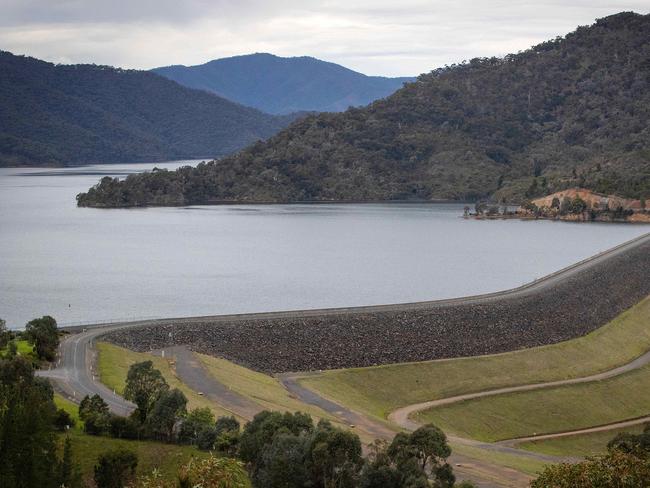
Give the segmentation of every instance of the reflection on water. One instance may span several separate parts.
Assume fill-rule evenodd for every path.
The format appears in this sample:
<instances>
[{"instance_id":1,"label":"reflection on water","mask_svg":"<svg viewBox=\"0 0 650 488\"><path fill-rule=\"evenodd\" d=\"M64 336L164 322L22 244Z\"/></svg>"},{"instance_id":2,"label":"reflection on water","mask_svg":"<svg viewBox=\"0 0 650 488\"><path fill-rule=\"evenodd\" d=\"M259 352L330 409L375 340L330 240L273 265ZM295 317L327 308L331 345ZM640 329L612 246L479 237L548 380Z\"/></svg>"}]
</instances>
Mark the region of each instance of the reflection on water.
<instances>
[{"instance_id":1,"label":"reflection on water","mask_svg":"<svg viewBox=\"0 0 650 488\"><path fill-rule=\"evenodd\" d=\"M404 302L475 294L509 288L537 278L648 231L647 227L639 226L518 221L472 221L461 219L463 204L428 205L420 204L242 205L108 210L76 208L75 195L95 184L104 175L121 177L155 167L172 169L188 162L125 165L105 165L62 169L24 168L0 169L0 316L15 328L36 316L51 314L62 323L143 317L165 317Z\"/></svg>"}]
</instances>

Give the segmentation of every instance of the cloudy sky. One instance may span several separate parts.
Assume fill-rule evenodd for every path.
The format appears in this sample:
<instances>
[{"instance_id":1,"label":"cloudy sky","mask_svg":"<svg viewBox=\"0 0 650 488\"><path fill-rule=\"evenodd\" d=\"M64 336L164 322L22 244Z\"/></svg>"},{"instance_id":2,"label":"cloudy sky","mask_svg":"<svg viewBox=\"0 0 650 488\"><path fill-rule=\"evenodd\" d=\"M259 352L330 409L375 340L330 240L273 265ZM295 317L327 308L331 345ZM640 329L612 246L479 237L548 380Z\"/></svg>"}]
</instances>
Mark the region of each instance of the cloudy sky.
<instances>
[{"instance_id":1,"label":"cloudy sky","mask_svg":"<svg viewBox=\"0 0 650 488\"><path fill-rule=\"evenodd\" d=\"M589 24L598 18L625 10L648 13L650 6L649 0L551 0L525 1L503 0L301 0L0 0L0 49L62 63L90 62L132 68L148 68L172 64L199 64L212 59L254 52L269 52L283 56L308 55L335 62L368 74L387 75L414 75L447 64L478 56L502 55L524 49L536 43L572 31L576 26Z\"/></svg>"}]
</instances>

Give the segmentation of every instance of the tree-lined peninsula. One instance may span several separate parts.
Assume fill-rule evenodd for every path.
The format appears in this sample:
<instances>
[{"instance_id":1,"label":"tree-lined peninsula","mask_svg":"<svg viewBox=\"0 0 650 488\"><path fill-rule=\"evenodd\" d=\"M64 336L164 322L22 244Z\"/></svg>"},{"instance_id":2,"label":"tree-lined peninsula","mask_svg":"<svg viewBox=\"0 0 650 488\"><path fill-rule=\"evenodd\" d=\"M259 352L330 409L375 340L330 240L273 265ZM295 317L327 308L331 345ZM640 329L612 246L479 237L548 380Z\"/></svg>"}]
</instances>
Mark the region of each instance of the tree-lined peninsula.
<instances>
[{"instance_id":1,"label":"tree-lined peninsula","mask_svg":"<svg viewBox=\"0 0 650 488\"><path fill-rule=\"evenodd\" d=\"M203 204L226 202L371 201L412 200L476 200L488 198L509 202L540 197L572 186L637 199L650 193L650 16L628 12L607 17L564 36L502 58L484 58L444 67L421 76L392 95L363 108L354 108L340 114L318 114L301 119L265 142L257 142L233 156L173 172L159 171L131 176L122 181L105 177L97 186L78 196L79 206L107 207Z\"/></svg>"}]
</instances>

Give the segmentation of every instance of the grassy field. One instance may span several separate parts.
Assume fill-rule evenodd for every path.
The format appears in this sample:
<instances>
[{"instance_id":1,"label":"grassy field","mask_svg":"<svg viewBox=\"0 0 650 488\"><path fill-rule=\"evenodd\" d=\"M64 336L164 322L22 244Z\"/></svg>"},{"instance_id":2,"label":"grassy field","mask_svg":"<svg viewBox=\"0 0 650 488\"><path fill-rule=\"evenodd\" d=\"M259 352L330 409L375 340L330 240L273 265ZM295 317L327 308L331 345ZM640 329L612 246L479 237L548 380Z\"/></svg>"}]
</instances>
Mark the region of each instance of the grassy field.
<instances>
[{"instance_id":1,"label":"grassy field","mask_svg":"<svg viewBox=\"0 0 650 488\"><path fill-rule=\"evenodd\" d=\"M71 439L74 459L79 465L84 478L93 478L93 469L99 455L108 450L119 448L125 448L136 452L138 456L138 475L147 475L155 468L159 469L163 476L169 479L175 479L178 468L192 457L206 457L207 453L190 446L181 446L150 441L134 441L87 435L83 433L82 424L78 416L78 405L55 393L54 400L57 407L66 410L76 422L75 427L65 434L58 435L61 448L67 434Z\"/></svg>"},{"instance_id":2,"label":"grassy field","mask_svg":"<svg viewBox=\"0 0 650 488\"><path fill-rule=\"evenodd\" d=\"M276 378L262 373L256 372L223 359L201 354L196 355L209 372L213 376L221 383L228 386L234 391L252 400L265 409L276 411L300 411L308 413L317 418L335 419L331 415L319 408L303 403L292 396L281 384Z\"/></svg>"},{"instance_id":3,"label":"grassy field","mask_svg":"<svg viewBox=\"0 0 650 488\"><path fill-rule=\"evenodd\" d=\"M23 356L27 357L31 359L37 359L36 354L34 351L34 346L26 340L16 340L17 354ZM0 350L0 356L6 354L8 350L8 345L6 347Z\"/></svg>"},{"instance_id":4,"label":"grassy field","mask_svg":"<svg viewBox=\"0 0 650 488\"><path fill-rule=\"evenodd\" d=\"M105 342L98 342L95 346L98 352L97 365L101 382L121 395L124 390L126 377L131 364L138 362L149 360L153 362L156 369L160 370L170 387L177 388L183 392L188 400L188 409L200 407L209 407L216 416L228 416L232 414L215 403L191 389L179 380L174 371L172 361L151 354L134 352Z\"/></svg>"},{"instance_id":5,"label":"grassy field","mask_svg":"<svg viewBox=\"0 0 650 488\"><path fill-rule=\"evenodd\" d=\"M112 449L123 448L133 451L138 455L137 475L149 475L155 467L166 479L175 479L178 468L193 457L202 458L209 454L191 446L183 446L147 441L140 441L117 439L106 437L91 436L75 430L67 434L60 434L59 439L62 447L66 435L70 436L72 444L73 459L79 464L83 477L87 479L93 477L93 469L100 454Z\"/></svg>"},{"instance_id":6,"label":"grassy field","mask_svg":"<svg viewBox=\"0 0 650 488\"><path fill-rule=\"evenodd\" d=\"M283 412L287 411L292 412L300 411L311 415L315 422L321 419L327 419L335 426L348 430L349 426L341 422L332 415L315 406L307 404L297 399L288 392L277 379L271 376L251 370L233 363L224 359L201 354L196 355L211 375L221 383L229 387L234 391L258 404L264 409ZM364 443L370 443L375 439L357 428L356 432Z\"/></svg>"},{"instance_id":7,"label":"grassy field","mask_svg":"<svg viewBox=\"0 0 650 488\"><path fill-rule=\"evenodd\" d=\"M494 441L544 433L560 432L605 424L627 419L650 415L650 365L623 375L600 381L533 391L499 395L461 402L423 412L417 418L423 422L432 422L447 431L463 436L485 441Z\"/></svg>"},{"instance_id":8,"label":"grassy field","mask_svg":"<svg viewBox=\"0 0 650 488\"><path fill-rule=\"evenodd\" d=\"M26 340L16 340L17 350L17 354L31 357L35 357L34 346Z\"/></svg>"},{"instance_id":9,"label":"grassy field","mask_svg":"<svg viewBox=\"0 0 650 488\"><path fill-rule=\"evenodd\" d=\"M348 428L334 417L321 409L302 402L290 395L277 379L265 374L253 371L223 359L197 354L197 358L201 361L211 375L234 391L256 402L264 409L279 411L302 411L310 414L317 420L321 418L329 419L335 425L342 428ZM188 409L207 406L212 409L216 417L233 414L186 386L176 375L171 360L144 353L134 352L109 343L100 342L95 345L98 352L97 364L101 382L121 395L125 386L125 379L130 365L139 361L152 360L156 368L160 370L171 387L179 388L188 397ZM358 431L363 442L370 442L374 440L366 436L364 432ZM247 420L235 415L243 426Z\"/></svg>"},{"instance_id":10,"label":"grassy field","mask_svg":"<svg viewBox=\"0 0 650 488\"><path fill-rule=\"evenodd\" d=\"M75 422L75 427L74 425L73 430L81 432L83 427L83 422L79 418L78 409L78 405L69 400L57 393L54 393L54 402L57 408L65 410Z\"/></svg>"},{"instance_id":11,"label":"grassy field","mask_svg":"<svg viewBox=\"0 0 650 488\"><path fill-rule=\"evenodd\" d=\"M578 456L583 457L606 453L607 443L614 438L617 434L625 432L637 434L642 432L644 426L640 425L627 428L595 433L579 435L561 438L538 441L533 441L519 444L517 447L528 450L545 454L560 456Z\"/></svg>"},{"instance_id":12,"label":"grassy field","mask_svg":"<svg viewBox=\"0 0 650 488\"><path fill-rule=\"evenodd\" d=\"M466 456L473 459L484 461L490 464L511 468L526 474L533 476L541 472L548 463L546 462L520 456L496 451L483 449L458 443L451 441L450 444L453 453Z\"/></svg>"},{"instance_id":13,"label":"grassy field","mask_svg":"<svg viewBox=\"0 0 650 488\"><path fill-rule=\"evenodd\" d=\"M501 387L578 377L608 370L626 363L650 350L650 296L603 327L583 337L553 345L488 356L331 371L305 377L301 382L306 386L330 398L356 410L384 419L392 410L405 405L472 392L482 391Z\"/></svg>"}]
</instances>

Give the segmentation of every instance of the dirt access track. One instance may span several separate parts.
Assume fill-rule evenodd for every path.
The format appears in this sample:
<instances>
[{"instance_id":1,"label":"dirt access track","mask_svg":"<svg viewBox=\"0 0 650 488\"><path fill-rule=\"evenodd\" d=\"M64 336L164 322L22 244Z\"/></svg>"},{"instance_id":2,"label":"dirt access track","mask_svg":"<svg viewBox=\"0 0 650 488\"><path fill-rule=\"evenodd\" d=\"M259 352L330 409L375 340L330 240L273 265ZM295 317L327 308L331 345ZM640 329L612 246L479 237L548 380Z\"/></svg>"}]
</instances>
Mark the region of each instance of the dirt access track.
<instances>
[{"instance_id":1,"label":"dirt access track","mask_svg":"<svg viewBox=\"0 0 650 488\"><path fill-rule=\"evenodd\" d=\"M378 306L157 320L125 324L106 335L105 340L139 352L184 345L194 351L222 357L259 371L272 373L321 370L491 354L565 341L585 334L603 325L650 293L650 234L646 234L579 263L518 288L490 294L447 300Z\"/></svg>"}]
</instances>

